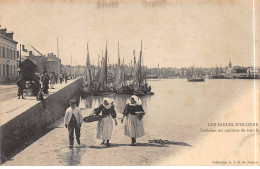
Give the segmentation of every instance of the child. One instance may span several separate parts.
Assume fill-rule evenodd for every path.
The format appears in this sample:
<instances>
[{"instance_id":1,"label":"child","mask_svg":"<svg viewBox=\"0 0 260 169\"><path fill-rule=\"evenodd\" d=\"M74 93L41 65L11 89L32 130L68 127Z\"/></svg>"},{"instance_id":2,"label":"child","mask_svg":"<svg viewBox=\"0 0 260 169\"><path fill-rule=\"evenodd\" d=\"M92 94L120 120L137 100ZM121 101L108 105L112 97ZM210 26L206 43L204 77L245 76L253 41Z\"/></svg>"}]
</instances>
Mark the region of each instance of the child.
<instances>
[{"instance_id":1,"label":"child","mask_svg":"<svg viewBox=\"0 0 260 169\"><path fill-rule=\"evenodd\" d=\"M41 87L40 90L38 94L37 95L36 99L37 101L41 101L42 103L43 108L47 108L46 107L45 101L43 95L43 90Z\"/></svg>"}]
</instances>

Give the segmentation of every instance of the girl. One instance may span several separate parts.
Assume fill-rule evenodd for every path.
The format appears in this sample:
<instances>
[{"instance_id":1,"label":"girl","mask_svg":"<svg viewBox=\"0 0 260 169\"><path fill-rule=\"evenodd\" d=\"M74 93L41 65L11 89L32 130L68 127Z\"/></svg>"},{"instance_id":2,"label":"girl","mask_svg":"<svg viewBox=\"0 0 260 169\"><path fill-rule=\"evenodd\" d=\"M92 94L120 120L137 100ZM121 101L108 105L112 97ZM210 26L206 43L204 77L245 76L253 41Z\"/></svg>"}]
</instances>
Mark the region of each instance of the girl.
<instances>
[{"instance_id":1,"label":"girl","mask_svg":"<svg viewBox=\"0 0 260 169\"><path fill-rule=\"evenodd\" d=\"M102 112L102 116L103 118L99 121L98 122L97 129L97 133L96 137L103 140L101 144L105 144L105 140L107 140L106 145L109 146L109 140L111 139L113 128L113 122L112 118L114 119L115 123L116 126L117 124L116 117L117 117L112 100L109 98L104 98L103 100L103 104L98 107L99 108L94 109L94 113L92 114L97 115L101 113L99 112Z\"/></svg>"},{"instance_id":2,"label":"girl","mask_svg":"<svg viewBox=\"0 0 260 169\"><path fill-rule=\"evenodd\" d=\"M142 122L141 122L143 115L145 115L144 111L141 105L142 104L141 99L134 95L130 97L130 103L127 104L125 108L123 113L123 117L121 121L122 124L125 116L126 116L126 119L124 127L124 134L130 137L131 137L132 140L131 145L136 145L136 138L138 138L144 136L144 130Z\"/></svg>"}]
</instances>

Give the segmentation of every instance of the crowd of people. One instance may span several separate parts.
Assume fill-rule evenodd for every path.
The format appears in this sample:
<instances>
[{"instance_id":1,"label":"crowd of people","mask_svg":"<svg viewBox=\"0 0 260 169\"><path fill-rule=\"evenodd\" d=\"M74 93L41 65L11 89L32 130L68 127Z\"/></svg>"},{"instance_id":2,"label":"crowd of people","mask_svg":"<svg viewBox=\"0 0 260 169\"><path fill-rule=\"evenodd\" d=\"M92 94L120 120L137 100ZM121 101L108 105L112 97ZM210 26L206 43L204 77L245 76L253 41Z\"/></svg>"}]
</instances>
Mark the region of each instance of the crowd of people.
<instances>
[{"instance_id":1,"label":"crowd of people","mask_svg":"<svg viewBox=\"0 0 260 169\"><path fill-rule=\"evenodd\" d=\"M34 76L26 79L23 75L20 75L17 81L18 91L18 98L19 100L21 96L23 100L24 99L25 99L24 95L24 91L26 91L26 94L30 96L37 96L37 99L40 98L44 98L42 97L38 97L40 95L49 94L49 89L54 89L54 85L59 83L62 84L63 82L67 83L68 78L68 74L66 73L60 73L58 76L58 74L54 72L50 72L49 75L46 70L41 74L41 75L37 73L34 74ZM49 86L50 84L50 88Z\"/></svg>"}]
</instances>

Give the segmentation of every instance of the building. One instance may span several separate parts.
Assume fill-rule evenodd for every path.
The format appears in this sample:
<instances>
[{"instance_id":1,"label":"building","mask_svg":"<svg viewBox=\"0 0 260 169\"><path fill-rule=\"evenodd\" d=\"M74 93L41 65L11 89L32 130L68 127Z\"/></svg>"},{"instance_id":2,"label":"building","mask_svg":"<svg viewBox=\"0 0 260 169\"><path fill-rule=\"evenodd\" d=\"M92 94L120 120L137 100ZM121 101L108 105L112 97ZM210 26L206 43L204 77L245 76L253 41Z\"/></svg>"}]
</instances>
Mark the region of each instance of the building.
<instances>
[{"instance_id":1,"label":"building","mask_svg":"<svg viewBox=\"0 0 260 169\"><path fill-rule=\"evenodd\" d=\"M53 72L57 73L55 74L60 74L61 68L61 60L52 53L48 53L50 54L47 54L47 69L48 73Z\"/></svg>"},{"instance_id":2,"label":"building","mask_svg":"<svg viewBox=\"0 0 260 169\"><path fill-rule=\"evenodd\" d=\"M43 56L38 56L40 55L34 56L36 55L31 55L31 52L29 56L26 56L26 58L32 60L37 66L37 73L42 74L43 74L44 71L48 69L48 61L47 57Z\"/></svg>"},{"instance_id":3,"label":"building","mask_svg":"<svg viewBox=\"0 0 260 169\"><path fill-rule=\"evenodd\" d=\"M232 64L230 59L229 63L228 68L232 68Z\"/></svg>"},{"instance_id":4,"label":"building","mask_svg":"<svg viewBox=\"0 0 260 169\"><path fill-rule=\"evenodd\" d=\"M76 77L80 76L84 76L85 71L85 67L83 66L78 65L78 66L62 65L61 66L61 73L65 73L69 75L70 76L76 76Z\"/></svg>"},{"instance_id":5,"label":"building","mask_svg":"<svg viewBox=\"0 0 260 169\"><path fill-rule=\"evenodd\" d=\"M25 59L19 66L20 70L20 74L23 76L26 81L32 81L34 78L35 74L37 71L37 66L35 62L34 62L30 59Z\"/></svg>"},{"instance_id":6,"label":"building","mask_svg":"<svg viewBox=\"0 0 260 169\"><path fill-rule=\"evenodd\" d=\"M250 74L260 75L260 67L254 67L256 68L252 67L248 67L247 69L247 73Z\"/></svg>"},{"instance_id":7,"label":"building","mask_svg":"<svg viewBox=\"0 0 260 169\"><path fill-rule=\"evenodd\" d=\"M12 80L16 80L17 72L17 46L18 42L13 39L14 32L8 33L6 28L2 29L0 26L0 82L3 82Z\"/></svg>"},{"instance_id":8,"label":"building","mask_svg":"<svg viewBox=\"0 0 260 169\"><path fill-rule=\"evenodd\" d=\"M228 74L236 73L236 70L233 68L228 68L226 71L227 75Z\"/></svg>"},{"instance_id":9,"label":"building","mask_svg":"<svg viewBox=\"0 0 260 169\"><path fill-rule=\"evenodd\" d=\"M247 73L247 68L239 66L235 66L231 68L226 69L228 70L225 72L229 74L236 73L243 73L243 74Z\"/></svg>"},{"instance_id":10,"label":"building","mask_svg":"<svg viewBox=\"0 0 260 169\"><path fill-rule=\"evenodd\" d=\"M75 75L78 76L84 76L85 71L85 67L80 65L76 66L75 67Z\"/></svg>"}]
</instances>

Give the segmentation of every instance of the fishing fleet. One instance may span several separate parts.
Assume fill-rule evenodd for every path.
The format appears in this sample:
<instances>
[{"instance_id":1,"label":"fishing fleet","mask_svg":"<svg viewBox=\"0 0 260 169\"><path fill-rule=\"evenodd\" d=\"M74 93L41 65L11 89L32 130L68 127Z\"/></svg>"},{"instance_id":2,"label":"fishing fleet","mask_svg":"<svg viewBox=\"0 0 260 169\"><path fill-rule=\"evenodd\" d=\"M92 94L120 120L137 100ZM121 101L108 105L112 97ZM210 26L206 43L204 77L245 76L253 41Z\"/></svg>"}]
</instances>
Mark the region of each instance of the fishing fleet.
<instances>
[{"instance_id":1,"label":"fishing fleet","mask_svg":"<svg viewBox=\"0 0 260 169\"><path fill-rule=\"evenodd\" d=\"M142 68L142 40L141 42L141 48L139 58L137 62L134 54L134 63L132 66L132 70L130 76L127 76L124 67L124 60L121 64L120 58L119 47L119 42L118 45L118 62L116 66L116 71L108 71L108 58L107 41L106 44L105 55L103 58L103 51L102 54L101 67L98 60L98 68L90 64L90 60L88 44L87 47L87 54L86 65L83 84L81 90L83 97L89 95L95 96L99 96L113 94L124 94L142 96L147 95L151 95L155 94L151 90L151 86L147 83L145 71Z\"/></svg>"}]
</instances>

